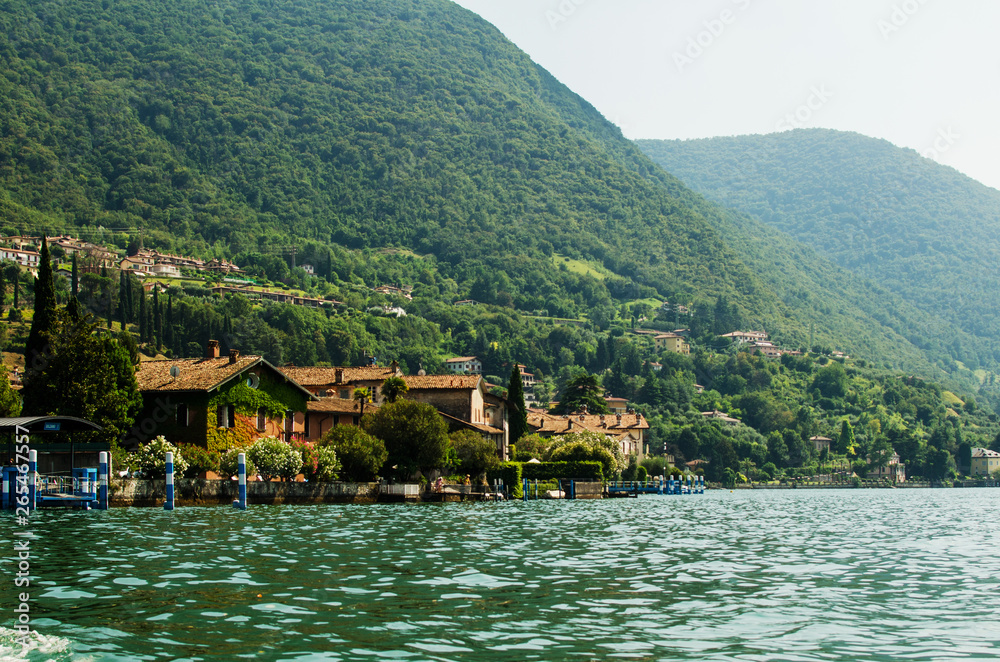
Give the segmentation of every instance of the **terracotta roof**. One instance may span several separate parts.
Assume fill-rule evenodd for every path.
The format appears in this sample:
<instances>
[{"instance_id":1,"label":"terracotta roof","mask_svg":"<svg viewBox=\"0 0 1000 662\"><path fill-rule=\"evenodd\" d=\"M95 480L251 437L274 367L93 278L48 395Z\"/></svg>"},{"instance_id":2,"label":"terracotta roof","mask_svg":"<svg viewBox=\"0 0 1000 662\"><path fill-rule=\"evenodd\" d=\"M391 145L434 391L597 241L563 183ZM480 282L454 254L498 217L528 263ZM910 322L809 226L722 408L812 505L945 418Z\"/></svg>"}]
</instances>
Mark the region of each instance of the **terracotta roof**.
<instances>
[{"instance_id":1,"label":"terracotta roof","mask_svg":"<svg viewBox=\"0 0 1000 662\"><path fill-rule=\"evenodd\" d=\"M458 357L447 359L444 363L452 363L467 362L476 361L478 357L473 356L469 357Z\"/></svg>"},{"instance_id":2,"label":"terracotta roof","mask_svg":"<svg viewBox=\"0 0 1000 662\"><path fill-rule=\"evenodd\" d=\"M426 375L424 376L405 376L403 378L410 390L419 389L474 389L479 387L482 377L477 375Z\"/></svg>"},{"instance_id":3,"label":"terracotta roof","mask_svg":"<svg viewBox=\"0 0 1000 662\"><path fill-rule=\"evenodd\" d=\"M972 449L972 457L977 458L1000 458L1000 452L993 451L988 449L978 448Z\"/></svg>"},{"instance_id":4,"label":"terracotta roof","mask_svg":"<svg viewBox=\"0 0 1000 662\"><path fill-rule=\"evenodd\" d=\"M550 414L529 410L527 415L528 423L535 433L564 434L584 429L605 434L617 434L636 429L644 430L649 428L649 424L641 414L623 414L620 419L615 414L599 415L590 414L586 415L576 414L563 416Z\"/></svg>"},{"instance_id":5,"label":"terracotta roof","mask_svg":"<svg viewBox=\"0 0 1000 662\"><path fill-rule=\"evenodd\" d=\"M162 392L197 391L208 391L228 381L242 372L262 362L261 356L240 356L234 363L230 363L229 356L217 358L145 361L141 363L136 375L138 386L141 392L157 391ZM170 375L170 369L175 366L179 368L180 374L175 378Z\"/></svg>"},{"instance_id":6,"label":"terracotta roof","mask_svg":"<svg viewBox=\"0 0 1000 662\"><path fill-rule=\"evenodd\" d=\"M465 427L473 429L483 433L495 435L501 435L505 432L501 429L484 424L470 422L454 416L439 411L438 413L444 418L455 422Z\"/></svg>"},{"instance_id":7,"label":"terracotta roof","mask_svg":"<svg viewBox=\"0 0 1000 662\"><path fill-rule=\"evenodd\" d=\"M347 385L353 382L364 381L377 381L400 375L398 370L391 367L368 366L362 367L298 367L288 366L277 369L291 379L306 387L315 387L339 384ZM339 370L342 375L342 381L338 382L336 377Z\"/></svg>"},{"instance_id":8,"label":"terracotta roof","mask_svg":"<svg viewBox=\"0 0 1000 662\"><path fill-rule=\"evenodd\" d=\"M307 412L335 413L360 415L360 401L337 398L320 398L319 400L307 402ZM378 405L371 403L366 403L365 410L366 413L378 409Z\"/></svg>"}]
</instances>

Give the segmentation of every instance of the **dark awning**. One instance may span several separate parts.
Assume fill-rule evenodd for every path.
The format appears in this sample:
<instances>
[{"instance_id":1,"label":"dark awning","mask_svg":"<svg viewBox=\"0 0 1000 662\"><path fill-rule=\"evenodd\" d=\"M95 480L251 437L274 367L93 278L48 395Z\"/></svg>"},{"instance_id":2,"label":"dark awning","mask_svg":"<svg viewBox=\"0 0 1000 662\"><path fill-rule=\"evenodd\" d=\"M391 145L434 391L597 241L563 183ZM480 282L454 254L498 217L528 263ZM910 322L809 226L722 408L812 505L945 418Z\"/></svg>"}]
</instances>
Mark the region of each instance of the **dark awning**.
<instances>
[{"instance_id":1,"label":"dark awning","mask_svg":"<svg viewBox=\"0 0 1000 662\"><path fill-rule=\"evenodd\" d=\"M14 434L18 427L26 429L31 434L65 432L96 431L103 431L102 427L91 421L77 417L67 416L27 416L29 417L0 418L0 433Z\"/></svg>"}]
</instances>

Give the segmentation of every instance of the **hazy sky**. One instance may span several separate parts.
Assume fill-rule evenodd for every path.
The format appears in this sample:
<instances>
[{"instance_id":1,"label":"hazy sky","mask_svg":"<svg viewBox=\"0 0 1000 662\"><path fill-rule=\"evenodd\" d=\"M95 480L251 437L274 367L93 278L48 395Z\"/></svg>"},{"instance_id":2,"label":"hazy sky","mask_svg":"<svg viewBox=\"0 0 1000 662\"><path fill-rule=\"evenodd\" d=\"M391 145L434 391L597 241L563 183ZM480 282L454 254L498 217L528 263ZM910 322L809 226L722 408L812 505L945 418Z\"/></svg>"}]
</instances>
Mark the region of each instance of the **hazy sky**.
<instances>
[{"instance_id":1,"label":"hazy sky","mask_svg":"<svg viewBox=\"0 0 1000 662\"><path fill-rule=\"evenodd\" d=\"M914 149L1000 190L1000 2L993 0L581 0L455 0L485 18L535 60L620 127L628 138L692 138L772 132L802 126L854 131Z\"/></svg>"}]
</instances>

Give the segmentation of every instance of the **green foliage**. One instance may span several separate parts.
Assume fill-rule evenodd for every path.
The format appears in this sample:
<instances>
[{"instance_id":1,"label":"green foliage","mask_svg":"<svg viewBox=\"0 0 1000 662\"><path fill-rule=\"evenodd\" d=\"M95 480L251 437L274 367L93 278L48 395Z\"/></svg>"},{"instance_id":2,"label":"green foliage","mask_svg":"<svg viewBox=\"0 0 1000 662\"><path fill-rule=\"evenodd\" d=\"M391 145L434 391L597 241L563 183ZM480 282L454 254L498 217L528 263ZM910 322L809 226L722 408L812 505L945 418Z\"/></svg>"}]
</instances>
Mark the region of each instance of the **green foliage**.
<instances>
[{"instance_id":1,"label":"green foliage","mask_svg":"<svg viewBox=\"0 0 1000 662\"><path fill-rule=\"evenodd\" d=\"M601 464L604 475L613 476L613 471L615 464L613 455L607 449L593 446L580 442L574 442L560 446L553 451L550 456L550 462L597 462Z\"/></svg>"},{"instance_id":2,"label":"green foliage","mask_svg":"<svg viewBox=\"0 0 1000 662\"><path fill-rule=\"evenodd\" d=\"M17 391L11 387L10 379L0 378L0 417L16 417L20 415L22 408L21 398Z\"/></svg>"},{"instance_id":3,"label":"green foliage","mask_svg":"<svg viewBox=\"0 0 1000 662\"><path fill-rule=\"evenodd\" d=\"M480 475L500 465L500 461L495 443L485 438L480 434L470 430L458 430L450 435L449 439L459 463L459 471L475 477Z\"/></svg>"},{"instance_id":4,"label":"green foliage","mask_svg":"<svg viewBox=\"0 0 1000 662\"><path fill-rule=\"evenodd\" d=\"M386 467L393 468L400 474L409 474L416 470L427 471L444 466L448 448L448 432L446 424L433 406L406 399L384 405L374 412L365 414L361 421L361 427L370 434L384 441L387 454Z\"/></svg>"},{"instance_id":5,"label":"green foliage","mask_svg":"<svg viewBox=\"0 0 1000 662\"><path fill-rule=\"evenodd\" d=\"M184 478L195 478L204 473L209 471L218 473L220 470L220 465L221 455L216 451L208 450L195 444L178 444L177 446L187 464L187 468L182 474Z\"/></svg>"},{"instance_id":6,"label":"green foliage","mask_svg":"<svg viewBox=\"0 0 1000 662\"><path fill-rule=\"evenodd\" d=\"M342 478L347 481L366 482L375 479L385 463L388 455L383 441L354 426L336 426L323 436L318 443L321 447L328 446L334 448L342 465Z\"/></svg>"},{"instance_id":7,"label":"green foliage","mask_svg":"<svg viewBox=\"0 0 1000 662\"><path fill-rule=\"evenodd\" d=\"M487 471L487 480L492 483L500 479L509 491L509 498L514 499L519 499L523 498L523 483L522 464L517 462L505 462Z\"/></svg>"},{"instance_id":8,"label":"green foliage","mask_svg":"<svg viewBox=\"0 0 1000 662\"><path fill-rule=\"evenodd\" d=\"M219 473L223 478L237 476L238 468L238 455L243 452L245 456L245 463L248 480L257 475L258 471L250 456L246 449L238 449L234 448L228 450L221 454L219 466Z\"/></svg>"},{"instance_id":9,"label":"green foliage","mask_svg":"<svg viewBox=\"0 0 1000 662\"><path fill-rule=\"evenodd\" d=\"M38 372L44 368L51 350L48 348L53 330L56 324L56 302L52 268L46 239L43 235L40 255L38 273L35 283L34 294L34 310L30 329L25 349L26 372L30 374ZM42 404L29 399L30 410Z\"/></svg>"},{"instance_id":10,"label":"green foliage","mask_svg":"<svg viewBox=\"0 0 1000 662\"><path fill-rule=\"evenodd\" d=\"M547 459L555 460L564 453L569 453L568 459L582 458L580 454L587 453L592 455L586 459L596 459L601 462L606 477L610 478L619 474L627 467L628 461L617 442L600 433L584 430L561 435L553 439ZM566 447L573 447L568 451L562 451ZM580 450L580 446L587 450Z\"/></svg>"},{"instance_id":11,"label":"green foliage","mask_svg":"<svg viewBox=\"0 0 1000 662\"><path fill-rule=\"evenodd\" d=\"M852 346L881 361L890 356L931 376L938 363L970 385L975 383L970 371L978 366L995 367L1000 354L995 350L995 330L1000 319L1000 294L980 277L993 269L1000 255L994 236L1000 211L1000 194L951 169L882 141L851 133L814 129L771 134L683 141L638 141L641 150L697 191L755 218L732 218L731 245L750 263L757 262L766 279L785 285L783 297L805 319L814 320L818 335L834 339L843 346ZM883 328L847 331L847 317L867 318ZM858 275L846 280L826 259ZM794 246L789 236L816 251ZM824 270L832 287L821 288Z\"/></svg>"},{"instance_id":12,"label":"green foliage","mask_svg":"<svg viewBox=\"0 0 1000 662\"><path fill-rule=\"evenodd\" d=\"M260 439L246 450L246 456L248 460L252 461L258 472L266 481L276 478L292 479L301 471L303 464L302 454L286 442L271 436Z\"/></svg>"},{"instance_id":13,"label":"green foliage","mask_svg":"<svg viewBox=\"0 0 1000 662\"><path fill-rule=\"evenodd\" d=\"M92 437L116 442L130 427L141 406L134 368L126 351L114 338L97 334L97 326L90 317L73 321L64 311L58 310L53 317L51 329L45 336L45 350L32 370L26 373L23 391L25 413L33 415L69 415L91 420L105 428L101 433L80 433L84 437Z\"/></svg>"},{"instance_id":14,"label":"green foliage","mask_svg":"<svg viewBox=\"0 0 1000 662\"><path fill-rule=\"evenodd\" d=\"M640 482L645 482L648 478L649 475L646 467L640 465L637 467L635 479Z\"/></svg>"},{"instance_id":15,"label":"green foliage","mask_svg":"<svg viewBox=\"0 0 1000 662\"><path fill-rule=\"evenodd\" d=\"M383 382L381 389L381 393L387 402L391 403L395 402L401 397L406 394L408 390L408 386L403 378L395 377L390 377Z\"/></svg>"},{"instance_id":16,"label":"green foliage","mask_svg":"<svg viewBox=\"0 0 1000 662\"><path fill-rule=\"evenodd\" d=\"M307 480L321 482L332 482L337 480L341 468L341 464L333 447L327 446L319 446L315 448L315 469L311 471L305 476Z\"/></svg>"},{"instance_id":17,"label":"green foliage","mask_svg":"<svg viewBox=\"0 0 1000 662\"><path fill-rule=\"evenodd\" d=\"M527 415L527 409L525 403L523 385L519 366L515 364L511 371L508 385L507 398L510 406L508 415L509 423L509 437L510 443L515 444L528 432Z\"/></svg>"},{"instance_id":18,"label":"green foliage","mask_svg":"<svg viewBox=\"0 0 1000 662\"><path fill-rule=\"evenodd\" d=\"M595 481L602 481L605 477L602 463L594 461L552 461L554 462L522 463L522 477L530 480L573 479Z\"/></svg>"},{"instance_id":19,"label":"green foliage","mask_svg":"<svg viewBox=\"0 0 1000 662\"><path fill-rule=\"evenodd\" d=\"M188 470L188 464L180 448L169 442L161 435L138 447L133 457L144 478L151 479L160 479L165 477L166 452L172 452L175 476L183 476Z\"/></svg>"},{"instance_id":20,"label":"green foliage","mask_svg":"<svg viewBox=\"0 0 1000 662\"><path fill-rule=\"evenodd\" d=\"M537 434L530 434L520 438L515 447L513 455L516 462L526 462L532 459L541 459L547 456L552 440L544 438Z\"/></svg>"},{"instance_id":21,"label":"green foliage","mask_svg":"<svg viewBox=\"0 0 1000 662\"><path fill-rule=\"evenodd\" d=\"M603 390L599 381L596 376L586 373L582 373L567 381L561 394L559 406L556 410L557 413L569 414L580 411L585 405L589 414L606 414L611 413L603 396Z\"/></svg>"}]
</instances>

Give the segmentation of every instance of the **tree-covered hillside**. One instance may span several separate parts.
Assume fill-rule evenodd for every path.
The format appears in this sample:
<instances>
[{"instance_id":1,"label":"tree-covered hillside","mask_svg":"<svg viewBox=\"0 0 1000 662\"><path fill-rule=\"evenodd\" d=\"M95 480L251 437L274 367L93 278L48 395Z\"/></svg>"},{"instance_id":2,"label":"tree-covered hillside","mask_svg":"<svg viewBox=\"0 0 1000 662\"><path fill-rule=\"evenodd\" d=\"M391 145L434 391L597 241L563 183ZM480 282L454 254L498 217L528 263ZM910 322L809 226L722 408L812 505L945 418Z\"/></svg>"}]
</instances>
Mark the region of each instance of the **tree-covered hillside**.
<instances>
[{"instance_id":1,"label":"tree-covered hillside","mask_svg":"<svg viewBox=\"0 0 1000 662\"><path fill-rule=\"evenodd\" d=\"M735 231L743 222L698 196L656 166L587 103L562 85L478 17L444 0L290 0L225 0L208 5L194 0L9 2L0 14L0 227L5 232L69 231L125 247L139 239L149 248L232 259L269 278L367 307L367 288L390 282L414 283L443 304L467 297L511 311L589 320L601 331L629 304L664 299L710 311L721 302L735 310L728 323L762 327L788 346L822 345L939 378L937 348L921 346L920 319L892 306L874 306L866 285L825 263L800 278L801 247L777 241L745 250L757 238ZM297 262L315 266L316 280L291 268ZM444 325L438 331L460 337L464 331ZM400 259L368 260L383 250ZM545 355L538 360L558 366L558 356Z\"/></svg>"},{"instance_id":2,"label":"tree-covered hillside","mask_svg":"<svg viewBox=\"0 0 1000 662\"><path fill-rule=\"evenodd\" d=\"M684 141L638 141L644 152L688 185L727 206L745 212L801 242L840 265L879 284L879 288L896 294L923 314L923 321L903 333L913 344L929 352L944 353L971 369L994 365L1000 355L995 341L1000 334L1000 294L995 273L1000 253L1000 193L935 162L882 141L855 134L824 130L798 130L776 134Z\"/></svg>"}]
</instances>

